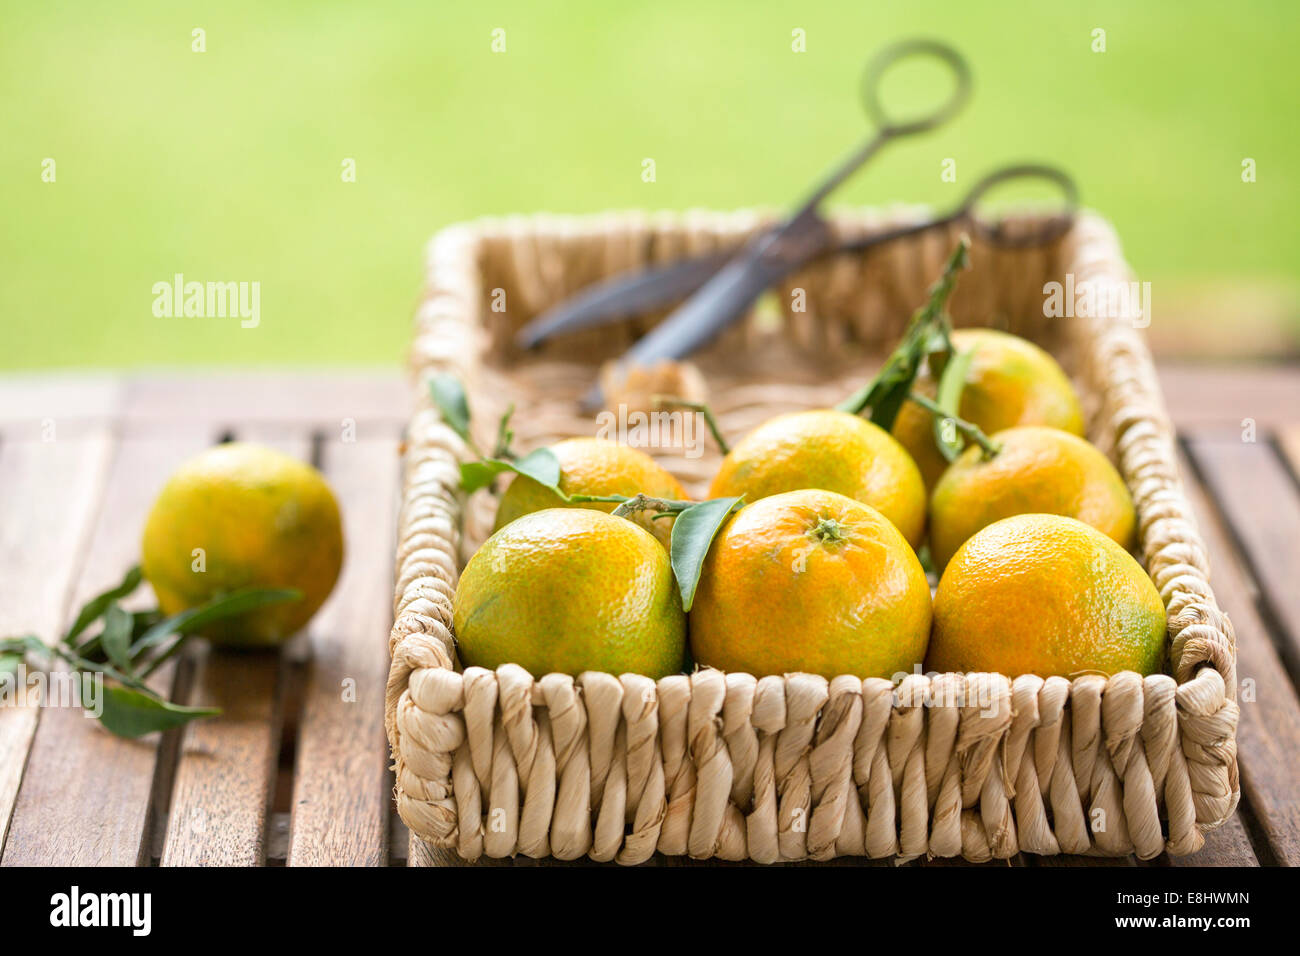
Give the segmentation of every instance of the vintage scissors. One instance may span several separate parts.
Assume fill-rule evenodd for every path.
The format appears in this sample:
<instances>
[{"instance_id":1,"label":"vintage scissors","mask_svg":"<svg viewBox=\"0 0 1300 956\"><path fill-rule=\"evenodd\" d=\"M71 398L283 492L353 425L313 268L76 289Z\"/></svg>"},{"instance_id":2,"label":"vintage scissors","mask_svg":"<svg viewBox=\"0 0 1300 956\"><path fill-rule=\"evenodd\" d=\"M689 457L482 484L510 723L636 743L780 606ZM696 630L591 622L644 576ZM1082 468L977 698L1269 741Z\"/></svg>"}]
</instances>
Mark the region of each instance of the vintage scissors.
<instances>
[{"instance_id":1,"label":"vintage scissors","mask_svg":"<svg viewBox=\"0 0 1300 956\"><path fill-rule=\"evenodd\" d=\"M997 245L1021 247L1049 243L1069 229L1077 203L1077 189L1069 176L1055 167L1033 164L1007 166L981 178L958 206L944 215L845 242L836 242L826 219L817 211L825 198L872 158L889 141L935 129L956 115L970 99L971 73L964 59L952 48L932 40L910 40L889 46L868 63L863 86L865 107L877 130L823 180L788 220L756 236L738 250L700 256L601 282L529 323L517 334L517 344L528 349L555 335L604 324L666 306L690 296L683 304L630 348L619 360L620 366L651 366L663 360L684 358L714 338L747 310L763 291L811 261L829 255L859 251L964 220L975 235ZM952 72L954 83L950 97L931 113L907 120L892 120L880 100L884 73L902 61L916 58L937 59ZM985 221L976 214L979 203L991 189L1016 179L1039 179L1059 187L1065 200L1063 213L1042 220L1035 229L1007 231L1001 223ZM603 400L598 385L584 398L585 407L598 407Z\"/></svg>"}]
</instances>

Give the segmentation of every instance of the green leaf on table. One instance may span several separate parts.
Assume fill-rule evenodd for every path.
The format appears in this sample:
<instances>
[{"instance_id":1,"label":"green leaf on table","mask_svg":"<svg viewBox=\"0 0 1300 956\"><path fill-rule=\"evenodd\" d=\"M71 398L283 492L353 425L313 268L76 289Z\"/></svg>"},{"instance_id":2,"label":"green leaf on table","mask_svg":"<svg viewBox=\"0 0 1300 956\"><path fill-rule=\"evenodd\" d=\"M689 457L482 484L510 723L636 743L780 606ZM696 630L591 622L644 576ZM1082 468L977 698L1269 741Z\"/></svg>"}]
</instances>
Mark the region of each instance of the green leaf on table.
<instances>
[{"instance_id":1,"label":"green leaf on table","mask_svg":"<svg viewBox=\"0 0 1300 956\"><path fill-rule=\"evenodd\" d=\"M467 443L471 442L469 429L470 415L467 398L463 385L457 377L448 373L437 373L430 380L431 397L446 423Z\"/></svg>"},{"instance_id":2,"label":"green leaf on table","mask_svg":"<svg viewBox=\"0 0 1300 956\"><path fill-rule=\"evenodd\" d=\"M932 422L933 433L939 449L947 461L952 462L960 455L966 444L959 430L951 426L951 419L958 416L961 398L975 351L971 349L964 352L953 352L945 363L937 390L936 403L948 418L935 417Z\"/></svg>"},{"instance_id":3,"label":"green leaf on table","mask_svg":"<svg viewBox=\"0 0 1300 956\"><path fill-rule=\"evenodd\" d=\"M118 736L135 738L154 731L166 730L183 725L193 720L220 714L220 708L204 707L191 707L174 704L146 693L128 688L109 687L103 689L102 710L99 718L104 727Z\"/></svg>"},{"instance_id":4,"label":"green leaf on table","mask_svg":"<svg viewBox=\"0 0 1300 956\"><path fill-rule=\"evenodd\" d=\"M162 642L172 635L186 635L191 634L216 621L239 615L262 606L301 599L303 593L296 589L254 589L250 588L215 597L204 604L160 621L150 627L130 646L130 657L134 658L143 651Z\"/></svg>"},{"instance_id":5,"label":"green leaf on table","mask_svg":"<svg viewBox=\"0 0 1300 956\"><path fill-rule=\"evenodd\" d=\"M509 471L529 477L563 496L559 489L561 469L559 460L549 448L539 448L520 459L513 461L495 458L489 458L474 462L463 463L460 468L462 490L472 492L488 486L500 474Z\"/></svg>"},{"instance_id":6,"label":"green leaf on table","mask_svg":"<svg viewBox=\"0 0 1300 956\"><path fill-rule=\"evenodd\" d=\"M163 615L159 609L153 608L148 610L133 612L132 617L132 635L133 641L144 633L149 628L163 619Z\"/></svg>"},{"instance_id":7,"label":"green leaf on table","mask_svg":"<svg viewBox=\"0 0 1300 956\"><path fill-rule=\"evenodd\" d=\"M130 568L120 583L112 588L94 597L83 606L73 624L63 639L64 643L70 644L95 620L102 616L110 605L133 592L141 584L142 574L139 565Z\"/></svg>"},{"instance_id":8,"label":"green leaf on table","mask_svg":"<svg viewBox=\"0 0 1300 956\"><path fill-rule=\"evenodd\" d=\"M52 649L37 636L31 634L0 639L0 654L8 655L13 654L25 656L28 652L47 657L52 653Z\"/></svg>"},{"instance_id":9,"label":"green leaf on table","mask_svg":"<svg viewBox=\"0 0 1300 956\"><path fill-rule=\"evenodd\" d=\"M133 624L133 617L114 600L108 606L104 615L104 627L99 636L99 641L109 661L116 667L124 672L129 673L133 670L131 659L131 647Z\"/></svg>"},{"instance_id":10,"label":"green leaf on table","mask_svg":"<svg viewBox=\"0 0 1300 956\"><path fill-rule=\"evenodd\" d=\"M683 611L690 611L705 558L718 531L731 513L741 501L742 497L727 497L704 501L690 506L676 515L670 538L670 558L681 596Z\"/></svg>"}]
</instances>

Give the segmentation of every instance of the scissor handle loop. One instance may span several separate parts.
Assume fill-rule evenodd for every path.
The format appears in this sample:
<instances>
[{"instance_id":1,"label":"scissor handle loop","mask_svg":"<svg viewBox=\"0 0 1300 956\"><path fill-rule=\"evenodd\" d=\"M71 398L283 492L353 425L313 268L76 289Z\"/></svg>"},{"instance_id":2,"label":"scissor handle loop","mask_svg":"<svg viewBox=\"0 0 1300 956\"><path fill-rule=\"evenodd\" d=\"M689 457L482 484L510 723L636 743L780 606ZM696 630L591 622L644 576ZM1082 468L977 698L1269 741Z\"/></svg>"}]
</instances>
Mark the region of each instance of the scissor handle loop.
<instances>
[{"instance_id":1,"label":"scissor handle loop","mask_svg":"<svg viewBox=\"0 0 1300 956\"><path fill-rule=\"evenodd\" d=\"M1074 220L1078 206L1078 188L1072 177L1059 168L1040 164L1018 164L999 169L981 179L969 192L960 209L960 216L968 221L972 232L990 243L1005 247L1020 248L1050 243L1068 231ZM1045 219L1035 228L1007 232L1004 221L986 221L977 216L976 208L985 195L997 186L1018 179L1034 179L1044 181L1059 187L1064 203L1060 213Z\"/></svg>"},{"instance_id":2,"label":"scissor handle loop","mask_svg":"<svg viewBox=\"0 0 1300 956\"><path fill-rule=\"evenodd\" d=\"M911 39L892 44L882 50L868 63L863 80L863 95L866 111L877 125L881 136L905 136L927 131L945 123L960 111L971 97L972 76L968 63L955 49L935 40L925 39ZM884 74L892 67L903 61L916 57L936 59L950 68L954 78L954 88L949 98L932 113L912 120L897 122L891 119L881 100L881 85Z\"/></svg>"}]
</instances>

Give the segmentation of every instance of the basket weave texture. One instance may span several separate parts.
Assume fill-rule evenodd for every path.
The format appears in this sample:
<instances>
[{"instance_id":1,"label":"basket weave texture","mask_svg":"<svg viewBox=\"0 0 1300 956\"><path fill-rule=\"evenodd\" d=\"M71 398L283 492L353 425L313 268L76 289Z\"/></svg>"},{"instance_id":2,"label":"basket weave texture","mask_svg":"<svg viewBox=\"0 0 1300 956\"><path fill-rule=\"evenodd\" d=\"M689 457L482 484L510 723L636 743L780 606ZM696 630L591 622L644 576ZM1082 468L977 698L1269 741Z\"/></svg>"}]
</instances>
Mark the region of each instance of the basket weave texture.
<instances>
[{"instance_id":1,"label":"basket weave texture","mask_svg":"<svg viewBox=\"0 0 1300 956\"><path fill-rule=\"evenodd\" d=\"M1053 247L1010 250L976 244L950 304L957 325L996 325L1038 341L1060 358L1083 398L1090 439L1115 460L1137 502L1141 558L1167 605L1170 676L913 675L902 682L799 674L762 678L707 669L654 681L638 675L531 676L517 666L459 669L452 630L452 600L459 571L490 528L492 500L458 491L458 463L474 457L428 400L428 376L449 370L465 381L484 446L504 405L516 403L517 447L526 449L595 430L577 404L603 360L618 354L658 316L582 333L525 357L509 345L513 332L536 313L604 275L740 243L770 220L760 212L515 218L446 228L431 241L411 358L416 406L405 444L386 726L395 764L397 810L416 836L470 860L526 855L637 864L659 854L769 862L850 856L1008 858L1020 852L1155 856L1193 853L1238 804L1233 630L1210 589L1207 557L1178 478L1173 434L1131 302L1105 317L1044 318L1044 283L1070 275L1102 295L1132 281L1111 226L1088 213ZM943 231L811 265L777 290L775 310L760 310L696 358L723 430L733 440L774 413L833 404L865 380L940 272L957 232ZM832 225L846 239L922 214L897 209L839 214ZM717 465L716 453L689 460L678 453L661 461L698 494Z\"/></svg>"}]
</instances>

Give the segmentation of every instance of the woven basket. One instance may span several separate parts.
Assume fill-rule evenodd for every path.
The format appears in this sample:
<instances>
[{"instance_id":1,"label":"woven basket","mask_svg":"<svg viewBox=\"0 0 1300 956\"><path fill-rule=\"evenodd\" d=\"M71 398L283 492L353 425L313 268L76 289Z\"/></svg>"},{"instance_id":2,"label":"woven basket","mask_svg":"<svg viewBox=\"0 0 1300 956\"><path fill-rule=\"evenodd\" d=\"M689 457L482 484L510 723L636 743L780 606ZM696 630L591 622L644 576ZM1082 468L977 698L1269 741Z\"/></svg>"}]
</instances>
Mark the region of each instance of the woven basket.
<instances>
[{"instance_id":1,"label":"woven basket","mask_svg":"<svg viewBox=\"0 0 1300 956\"><path fill-rule=\"evenodd\" d=\"M1170 675L1057 678L988 674L913 675L902 682L799 674L762 678L707 669L662 679L594 673L532 677L517 666L459 669L454 648L452 602L457 576L490 527L492 502L482 491L468 502L458 488L458 463L473 456L428 401L427 376L449 370L465 381L484 446L506 402L516 403L517 446L525 450L595 429L577 403L603 360L615 356L659 316L583 333L523 356L509 342L524 321L603 275L739 243L771 220L762 213L686 214L509 219L448 228L433 239L411 355L417 407L406 438L386 723L395 764L397 808L414 834L467 860L523 855L637 864L655 854L770 862L850 856L1008 858L1017 854L1186 855L1233 812L1238 800L1234 638L1209 586L1207 558L1178 478L1172 433L1147 349L1132 317L1046 319L1043 284L1070 274L1101 289L1131 280L1112 228L1088 214L1052 248L998 249L977 242L950 305L957 325L996 325L1038 341L1060 358L1081 393L1092 441L1116 461L1137 502L1142 560L1167 605ZM724 432L733 440L775 413L831 405L862 383L897 337L956 242L956 232L934 232L869 252L823 261L790 278L773 300L695 359ZM920 214L918 210L840 214L833 226L842 237L859 236ZM715 453L661 458L693 493L701 493L718 462Z\"/></svg>"}]
</instances>

